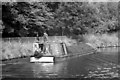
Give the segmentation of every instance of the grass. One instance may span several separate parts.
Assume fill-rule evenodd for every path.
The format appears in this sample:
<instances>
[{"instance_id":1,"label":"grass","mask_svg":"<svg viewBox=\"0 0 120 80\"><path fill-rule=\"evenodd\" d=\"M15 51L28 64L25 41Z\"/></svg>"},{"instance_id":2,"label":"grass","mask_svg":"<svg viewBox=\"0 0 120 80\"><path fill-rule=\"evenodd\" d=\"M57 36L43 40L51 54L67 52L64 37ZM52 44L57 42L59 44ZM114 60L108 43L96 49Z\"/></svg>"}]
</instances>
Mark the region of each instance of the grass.
<instances>
[{"instance_id":1,"label":"grass","mask_svg":"<svg viewBox=\"0 0 120 80\"><path fill-rule=\"evenodd\" d=\"M32 43L22 43L14 41L10 42L7 41L7 42L2 41L2 58L0 60L10 59L15 58L22 57L29 56L33 55L32 50Z\"/></svg>"},{"instance_id":2,"label":"grass","mask_svg":"<svg viewBox=\"0 0 120 80\"><path fill-rule=\"evenodd\" d=\"M86 42L90 43L91 46L96 47L110 47L117 46L115 47L119 46L118 43L119 42L117 33L115 34L101 34L103 35L98 34L94 35L96 34L90 34L84 35L84 38Z\"/></svg>"}]
</instances>

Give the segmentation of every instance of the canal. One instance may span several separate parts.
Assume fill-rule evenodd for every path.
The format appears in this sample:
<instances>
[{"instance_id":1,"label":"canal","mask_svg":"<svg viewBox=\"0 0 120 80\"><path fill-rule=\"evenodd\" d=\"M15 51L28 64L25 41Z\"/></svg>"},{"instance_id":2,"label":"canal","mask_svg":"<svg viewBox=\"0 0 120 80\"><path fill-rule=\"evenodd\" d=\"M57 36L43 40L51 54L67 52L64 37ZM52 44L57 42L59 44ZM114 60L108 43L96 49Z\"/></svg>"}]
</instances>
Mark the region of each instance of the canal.
<instances>
[{"instance_id":1,"label":"canal","mask_svg":"<svg viewBox=\"0 0 120 80\"><path fill-rule=\"evenodd\" d=\"M2 76L3 78L7 77L20 78L92 78L90 77L97 78L108 78L118 77L119 70L117 69L120 68L118 57L119 52L118 50L120 49L116 48L101 48L103 49L99 49L97 53L86 55L74 58L73 58L63 61L55 63L30 63L29 61L29 57L27 58L18 59L7 61L9 62L3 62L1 66L2 66Z\"/></svg>"}]
</instances>

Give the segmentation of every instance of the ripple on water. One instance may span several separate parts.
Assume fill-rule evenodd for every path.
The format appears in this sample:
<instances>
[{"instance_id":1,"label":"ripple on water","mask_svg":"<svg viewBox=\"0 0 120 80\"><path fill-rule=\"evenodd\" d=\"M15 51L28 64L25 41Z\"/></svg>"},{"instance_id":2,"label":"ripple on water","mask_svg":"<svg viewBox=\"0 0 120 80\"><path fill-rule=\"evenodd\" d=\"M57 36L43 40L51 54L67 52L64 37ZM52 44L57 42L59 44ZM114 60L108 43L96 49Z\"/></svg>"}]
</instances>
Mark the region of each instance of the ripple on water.
<instances>
[{"instance_id":1,"label":"ripple on water","mask_svg":"<svg viewBox=\"0 0 120 80\"><path fill-rule=\"evenodd\" d=\"M108 78L119 77L118 74L119 69L118 71L118 65L111 63L107 64L102 65L104 66L97 66L96 69L92 70L89 70L89 72L88 76L85 76L90 78L92 78L90 77L101 78Z\"/></svg>"}]
</instances>

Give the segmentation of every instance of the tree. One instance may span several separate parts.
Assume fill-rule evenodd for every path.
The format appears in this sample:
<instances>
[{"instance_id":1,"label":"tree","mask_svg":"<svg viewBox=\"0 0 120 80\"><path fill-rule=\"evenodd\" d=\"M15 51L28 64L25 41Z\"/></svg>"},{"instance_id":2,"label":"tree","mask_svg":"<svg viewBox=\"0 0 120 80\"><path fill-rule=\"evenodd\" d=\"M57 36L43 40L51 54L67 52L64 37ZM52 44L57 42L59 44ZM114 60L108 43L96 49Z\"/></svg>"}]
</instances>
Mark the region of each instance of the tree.
<instances>
[{"instance_id":1,"label":"tree","mask_svg":"<svg viewBox=\"0 0 120 80\"><path fill-rule=\"evenodd\" d=\"M8 3L8 2L2 4L2 13L3 13L2 17L2 21L5 27L3 31L3 36L7 36L4 34L11 34L8 36L36 36L38 32L41 37L44 31L46 31L50 34L48 35L67 35L74 34L76 35L90 33L100 33L116 31L119 29L117 14L118 16L117 7L118 3L100 3L76 2L34 2L14 2Z\"/></svg>"},{"instance_id":2,"label":"tree","mask_svg":"<svg viewBox=\"0 0 120 80\"><path fill-rule=\"evenodd\" d=\"M32 2L28 3L30 2L16 2L14 3L5 3L3 6L2 13L3 11L3 16L2 16L4 24L7 25L7 24L10 26L6 26L4 30L4 33L9 33L11 28L12 29L15 31L13 33L17 32L17 35L20 36L35 36L37 32L41 35L43 33L44 29L46 29L51 28L44 23L53 17L51 16L52 14L53 13L49 12L49 8L47 8L46 3L42 3Z\"/></svg>"}]
</instances>

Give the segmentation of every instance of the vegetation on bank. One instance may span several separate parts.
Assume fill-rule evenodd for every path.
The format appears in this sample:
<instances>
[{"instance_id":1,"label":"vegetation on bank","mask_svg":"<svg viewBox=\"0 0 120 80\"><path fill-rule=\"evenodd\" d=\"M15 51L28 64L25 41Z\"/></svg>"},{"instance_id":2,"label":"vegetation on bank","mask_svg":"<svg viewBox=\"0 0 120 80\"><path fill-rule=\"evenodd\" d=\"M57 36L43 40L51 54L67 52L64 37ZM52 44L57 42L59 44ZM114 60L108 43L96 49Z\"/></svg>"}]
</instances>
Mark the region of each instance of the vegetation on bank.
<instances>
[{"instance_id":1,"label":"vegetation on bank","mask_svg":"<svg viewBox=\"0 0 120 80\"><path fill-rule=\"evenodd\" d=\"M21 43L14 41L10 42L8 41L6 42L2 41L2 49L1 47L2 54L0 54L2 56L0 60L10 59L22 57L29 56L33 55L32 49L33 51L32 46L34 44L30 43L27 43L23 42L25 43Z\"/></svg>"},{"instance_id":2,"label":"vegetation on bank","mask_svg":"<svg viewBox=\"0 0 120 80\"><path fill-rule=\"evenodd\" d=\"M116 33L112 34L92 34L84 35L84 39L86 43L87 41L87 44L95 48L100 47L104 47L102 48L109 47L116 47L120 46L119 43L119 41L118 34Z\"/></svg>"}]
</instances>

